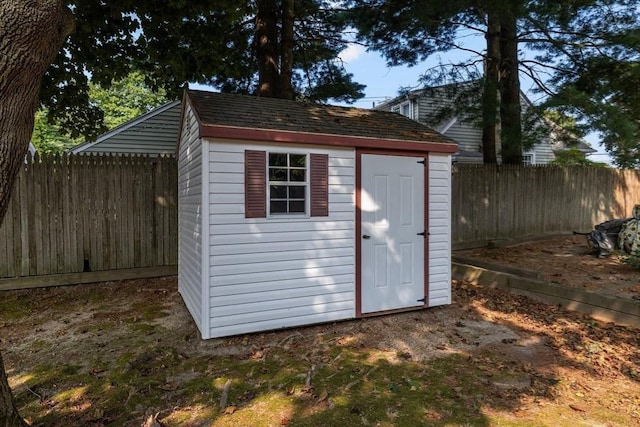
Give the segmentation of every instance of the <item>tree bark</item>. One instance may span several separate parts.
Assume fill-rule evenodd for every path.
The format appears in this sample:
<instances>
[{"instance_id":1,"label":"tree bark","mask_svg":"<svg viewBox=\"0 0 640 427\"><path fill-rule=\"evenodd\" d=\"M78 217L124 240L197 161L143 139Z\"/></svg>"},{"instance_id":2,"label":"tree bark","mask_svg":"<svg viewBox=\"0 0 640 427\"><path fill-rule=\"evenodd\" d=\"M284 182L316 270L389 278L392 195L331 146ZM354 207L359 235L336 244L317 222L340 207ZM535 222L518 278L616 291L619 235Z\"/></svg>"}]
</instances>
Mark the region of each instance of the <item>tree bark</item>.
<instances>
[{"instance_id":1,"label":"tree bark","mask_svg":"<svg viewBox=\"0 0 640 427\"><path fill-rule=\"evenodd\" d=\"M0 426L6 427L21 426L25 426L27 425L21 417L14 403L12 393L8 383L3 361L1 354L0 355Z\"/></svg>"},{"instance_id":2,"label":"tree bark","mask_svg":"<svg viewBox=\"0 0 640 427\"><path fill-rule=\"evenodd\" d=\"M501 29L500 44L501 62L500 79L500 113L502 160L503 164L522 164L522 137L520 91L518 68L517 12L512 8L506 6L501 14L501 20L500 25Z\"/></svg>"},{"instance_id":3,"label":"tree bark","mask_svg":"<svg viewBox=\"0 0 640 427\"><path fill-rule=\"evenodd\" d=\"M293 100L294 96L292 81L293 69L294 29L295 0L282 0L282 7L281 54L280 85L280 91L279 98Z\"/></svg>"},{"instance_id":4,"label":"tree bark","mask_svg":"<svg viewBox=\"0 0 640 427\"><path fill-rule=\"evenodd\" d=\"M498 12L493 8L489 8L487 12L487 31L485 35L487 46L487 56L485 62L484 85L482 103L482 118L483 116L482 139L483 161L486 164L497 164L496 141L496 133L498 109L498 94L500 59L500 17Z\"/></svg>"},{"instance_id":5,"label":"tree bark","mask_svg":"<svg viewBox=\"0 0 640 427\"><path fill-rule=\"evenodd\" d=\"M265 97L279 97L279 65L278 42L278 8L275 0L256 0L256 7L255 46L258 65L259 79L257 96Z\"/></svg>"},{"instance_id":6,"label":"tree bark","mask_svg":"<svg viewBox=\"0 0 640 427\"><path fill-rule=\"evenodd\" d=\"M0 72L0 225L7 211L11 194L17 174L25 156L33 129L34 117L38 102L39 89L43 75L57 54L67 36L73 31L73 15L62 0L36 0L30 1L0 0ZM15 406L2 359L0 355L0 426L26 426Z\"/></svg>"}]
</instances>

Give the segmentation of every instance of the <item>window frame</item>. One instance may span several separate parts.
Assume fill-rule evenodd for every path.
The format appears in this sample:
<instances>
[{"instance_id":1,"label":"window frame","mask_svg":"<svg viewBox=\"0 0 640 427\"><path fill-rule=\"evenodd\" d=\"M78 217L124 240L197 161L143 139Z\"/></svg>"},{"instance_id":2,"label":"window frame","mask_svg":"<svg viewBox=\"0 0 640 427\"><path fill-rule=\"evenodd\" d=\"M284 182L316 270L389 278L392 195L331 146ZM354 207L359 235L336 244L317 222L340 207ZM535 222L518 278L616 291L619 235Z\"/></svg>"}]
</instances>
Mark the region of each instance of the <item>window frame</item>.
<instances>
[{"instance_id":1,"label":"window frame","mask_svg":"<svg viewBox=\"0 0 640 427\"><path fill-rule=\"evenodd\" d=\"M413 101L409 100L400 103L392 107L391 111L398 114L403 115L403 116L411 119L414 120L415 116L414 105ZM403 108L406 106L410 107L409 108L409 115L402 114Z\"/></svg>"},{"instance_id":2,"label":"window frame","mask_svg":"<svg viewBox=\"0 0 640 427\"><path fill-rule=\"evenodd\" d=\"M532 166L536 165L535 160L535 153L533 152L524 152L522 155L523 165L526 166ZM530 162L526 162L525 160L525 156L530 157Z\"/></svg>"},{"instance_id":3,"label":"window frame","mask_svg":"<svg viewBox=\"0 0 640 427\"><path fill-rule=\"evenodd\" d=\"M266 150L265 180L266 186L266 217L275 219L282 218L309 218L311 209L310 198L311 185L310 180L310 152L307 151L303 152L296 150L286 149L288 148L276 149L272 149ZM287 191L290 186L295 186L304 187L304 212L297 212L271 213L271 189L272 183L282 183L281 185L287 187ZM274 181L270 180L270 171L271 167L269 161L271 154L286 154L288 159L286 169L287 171L297 168L289 166L291 155L296 155L305 156L305 173L304 184L301 183L304 181ZM287 203L289 203L289 196L287 193Z\"/></svg>"}]
</instances>

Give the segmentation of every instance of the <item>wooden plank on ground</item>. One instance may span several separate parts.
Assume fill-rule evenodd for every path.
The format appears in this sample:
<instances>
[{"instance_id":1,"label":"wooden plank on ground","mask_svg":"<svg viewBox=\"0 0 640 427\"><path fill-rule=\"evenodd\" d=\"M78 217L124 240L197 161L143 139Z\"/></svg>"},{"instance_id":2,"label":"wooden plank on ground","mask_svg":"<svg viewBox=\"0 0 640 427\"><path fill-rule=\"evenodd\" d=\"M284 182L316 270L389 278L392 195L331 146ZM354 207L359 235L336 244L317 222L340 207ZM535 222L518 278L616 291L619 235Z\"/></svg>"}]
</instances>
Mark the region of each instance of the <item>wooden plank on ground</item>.
<instances>
[{"instance_id":1,"label":"wooden plank on ground","mask_svg":"<svg viewBox=\"0 0 640 427\"><path fill-rule=\"evenodd\" d=\"M50 275L34 277L24 277L0 279L0 291L37 288L101 282L108 281L125 280L169 276L175 276L177 273L177 266L162 266L160 267L154 267L112 270L89 272Z\"/></svg>"}]
</instances>

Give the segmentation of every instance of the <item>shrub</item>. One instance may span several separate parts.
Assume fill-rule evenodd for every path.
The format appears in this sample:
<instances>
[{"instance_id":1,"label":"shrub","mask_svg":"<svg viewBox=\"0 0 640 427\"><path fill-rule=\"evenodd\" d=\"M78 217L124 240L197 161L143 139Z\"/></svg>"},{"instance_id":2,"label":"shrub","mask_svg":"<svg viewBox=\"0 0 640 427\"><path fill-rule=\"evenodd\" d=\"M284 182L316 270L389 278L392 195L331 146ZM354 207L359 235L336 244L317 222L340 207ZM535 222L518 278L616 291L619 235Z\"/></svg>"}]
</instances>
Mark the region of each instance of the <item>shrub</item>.
<instances>
[{"instance_id":1,"label":"shrub","mask_svg":"<svg viewBox=\"0 0 640 427\"><path fill-rule=\"evenodd\" d=\"M636 250L631 254L627 256L623 257L623 262L635 268L640 269L640 250Z\"/></svg>"}]
</instances>

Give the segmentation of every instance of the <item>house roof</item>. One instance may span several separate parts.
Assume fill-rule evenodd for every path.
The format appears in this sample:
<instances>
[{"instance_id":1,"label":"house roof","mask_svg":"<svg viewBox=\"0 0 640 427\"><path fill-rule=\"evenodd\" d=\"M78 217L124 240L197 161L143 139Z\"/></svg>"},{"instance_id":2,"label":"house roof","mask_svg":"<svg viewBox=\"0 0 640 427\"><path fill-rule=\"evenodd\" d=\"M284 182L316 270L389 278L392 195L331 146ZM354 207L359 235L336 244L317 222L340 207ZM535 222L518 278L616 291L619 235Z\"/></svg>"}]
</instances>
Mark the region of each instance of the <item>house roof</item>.
<instances>
[{"instance_id":1,"label":"house roof","mask_svg":"<svg viewBox=\"0 0 640 427\"><path fill-rule=\"evenodd\" d=\"M146 113L136 117L124 123L101 135L94 141L88 141L73 147L69 150L71 153L76 154L87 150L103 142L121 134L135 127L144 123L150 119L155 117L179 105L181 101L172 101L153 109ZM172 129L169 133L175 133L175 139L177 142L177 131L180 125L176 122L174 123L169 123L166 125Z\"/></svg>"},{"instance_id":2,"label":"house roof","mask_svg":"<svg viewBox=\"0 0 640 427\"><path fill-rule=\"evenodd\" d=\"M364 109L334 106L244 95L227 94L193 90L188 90L185 94L185 99L192 107L199 124L201 137L225 138L244 140L302 143L343 146L452 153L457 150L457 145L453 140L415 121L394 113Z\"/></svg>"}]
</instances>

